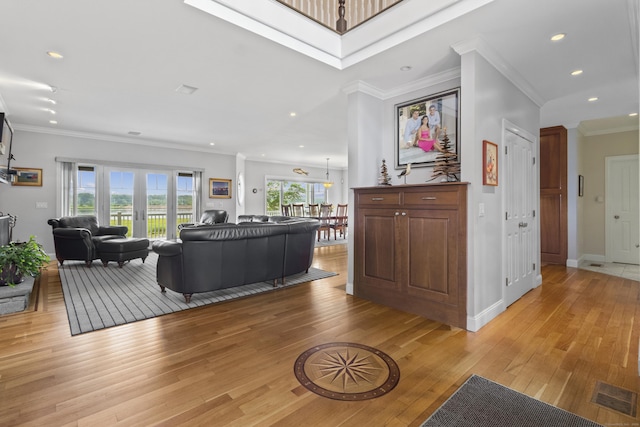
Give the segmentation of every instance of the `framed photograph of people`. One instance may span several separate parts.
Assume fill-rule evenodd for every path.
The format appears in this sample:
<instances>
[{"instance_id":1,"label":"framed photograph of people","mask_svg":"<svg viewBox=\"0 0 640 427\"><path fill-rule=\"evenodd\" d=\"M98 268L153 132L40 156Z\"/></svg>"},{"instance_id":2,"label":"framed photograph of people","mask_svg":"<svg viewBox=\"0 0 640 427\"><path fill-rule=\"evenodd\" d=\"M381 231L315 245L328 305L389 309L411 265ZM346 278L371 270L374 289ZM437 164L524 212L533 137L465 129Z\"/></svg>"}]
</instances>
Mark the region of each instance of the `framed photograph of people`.
<instances>
[{"instance_id":1,"label":"framed photograph of people","mask_svg":"<svg viewBox=\"0 0 640 427\"><path fill-rule=\"evenodd\" d=\"M232 198L231 187L232 179L210 178L209 183L209 198Z\"/></svg>"},{"instance_id":2,"label":"framed photograph of people","mask_svg":"<svg viewBox=\"0 0 640 427\"><path fill-rule=\"evenodd\" d=\"M484 140L483 143L483 185L494 186L498 186L498 153L497 144Z\"/></svg>"},{"instance_id":3,"label":"framed photograph of people","mask_svg":"<svg viewBox=\"0 0 640 427\"><path fill-rule=\"evenodd\" d=\"M459 155L459 119L460 89L457 88L395 105L395 169L404 169L410 163L412 167L425 167L434 166L438 154L443 151L445 136L448 140L448 151Z\"/></svg>"}]
</instances>

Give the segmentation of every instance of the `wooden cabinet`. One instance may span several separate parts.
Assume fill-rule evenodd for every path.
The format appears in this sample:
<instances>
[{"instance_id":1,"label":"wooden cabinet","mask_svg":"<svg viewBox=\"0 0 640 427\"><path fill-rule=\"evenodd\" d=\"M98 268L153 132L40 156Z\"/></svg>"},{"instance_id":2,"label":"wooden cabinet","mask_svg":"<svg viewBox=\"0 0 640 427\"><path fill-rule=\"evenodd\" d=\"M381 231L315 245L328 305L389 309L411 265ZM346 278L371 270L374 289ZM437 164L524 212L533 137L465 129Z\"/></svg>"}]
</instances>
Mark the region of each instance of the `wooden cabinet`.
<instances>
[{"instance_id":1,"label":"wooden cabinet","mask_svg":"<svg viewBox=\"0 0 640 427\"><path fill-rule=\"evenodd\" d=\"M358 188L354 189L355 201L354 246L354 292L356 296L458 327L466 328L466 259L467 183L443 183L435 184Z\"/></svg>"}]
</instances>

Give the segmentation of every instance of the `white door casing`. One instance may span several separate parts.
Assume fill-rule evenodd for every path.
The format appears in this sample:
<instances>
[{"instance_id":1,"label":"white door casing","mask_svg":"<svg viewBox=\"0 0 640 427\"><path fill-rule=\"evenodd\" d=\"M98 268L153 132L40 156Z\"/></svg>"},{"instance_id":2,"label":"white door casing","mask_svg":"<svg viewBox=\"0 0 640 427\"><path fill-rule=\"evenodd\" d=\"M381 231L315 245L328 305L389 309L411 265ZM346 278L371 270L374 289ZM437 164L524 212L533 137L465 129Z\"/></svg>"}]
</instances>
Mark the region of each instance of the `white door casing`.
<instances>
[{"instance_id":1,"label":"white door casing","mask_svg":"<svg viewBox=\"0 0 640 427\"><path fill-rule=\"evenodd\" d=\"M606 188L605 223L605 235L606 247L605 258L606 262L615 262L633 264L640 264L640 245L639 182L639 155L614 156L607 157L605 165Z\"/></svg>"},{"instance_id":2,"label":"white door casing","mask_svg":"<svg viewBox=\"0 0 640 427\"><path fill-rule=\"evenodd\" d=\"M502 171L504 178L500 180L504 185L503 201L505 214L504 269L505 285L503 289L503 298L506 308L534 287L536 272L537 237L538 230L535 210L537 193L537 182L534 145L535 137L509 123L505 119L503 127L503 164Z\"/></svg>"}]
</instances>

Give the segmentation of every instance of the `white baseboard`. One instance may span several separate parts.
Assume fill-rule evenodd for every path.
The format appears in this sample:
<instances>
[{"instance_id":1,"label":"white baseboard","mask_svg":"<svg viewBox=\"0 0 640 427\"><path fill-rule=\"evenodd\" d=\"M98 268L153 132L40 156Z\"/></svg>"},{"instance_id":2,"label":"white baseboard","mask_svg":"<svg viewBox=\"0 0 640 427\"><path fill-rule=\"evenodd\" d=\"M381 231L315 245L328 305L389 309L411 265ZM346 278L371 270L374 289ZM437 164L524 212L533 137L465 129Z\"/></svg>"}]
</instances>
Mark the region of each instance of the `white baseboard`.
<instances>
[{"instance_id":1,"label":"white baseboard","mask_svg":"<svg viewBox=\"0 0 640 427\"><path fill-rule=\"evenodd\" d=\"M567 259L566 264L567 267L577 268L578 267L580 262L579 260L571 259Z\"/></svg>"},{"instance_id":2,"label":"white baseboard","mask_svg":"<svg viewBox=\"0 0 640 427\"><path fill-rule=\"evenodd\" d=\"M346 286L345 288L346 294L351 295L355 294L354 293L354 286L352 282L348 282L347 280Z\"/></svg>"},{"instance_id":3,"label":"white baseboard","mask_svg":"<svg viewBox=\"0 0 640 427\"><path fill-rule=\"evenodd\" d=\"M467 330L474 332L478 331L482 327L487 324L496 317L500 314L506 310L504 300L500 300L477 315L472 317L467 315Z\"/></svg>"},{"instance_id":4,"label":"white baseboard","mask_svg":"<svg viewBox=\"0 0 640 427\"><path fill-rule=\"evenodd\" d=\"M601 262L605 262L606 260L605 256L603 255L589 254L583 254L582 258L580 259L586 261Z\"/></svg>"}]
</instances>

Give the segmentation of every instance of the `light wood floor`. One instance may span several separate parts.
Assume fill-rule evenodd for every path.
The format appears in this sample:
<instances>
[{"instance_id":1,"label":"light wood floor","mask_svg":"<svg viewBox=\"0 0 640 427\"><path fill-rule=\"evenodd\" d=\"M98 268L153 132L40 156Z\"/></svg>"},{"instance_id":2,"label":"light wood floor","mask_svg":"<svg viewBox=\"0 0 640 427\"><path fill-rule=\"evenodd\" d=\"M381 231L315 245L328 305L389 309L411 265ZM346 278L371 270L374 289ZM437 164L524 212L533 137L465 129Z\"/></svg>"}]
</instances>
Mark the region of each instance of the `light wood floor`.
<instances>
[{"instance_id":1,"label":"light wood floor","mask_svg":"<svg viewBox=\"0 0 640 427\"><path fill-rule=\"evenodd\" d=\"M314 266L341 273L334 277L251 298L189 310L131 324L71 337L56 267L50 267L42 277L37 306L29 312L0 317L0 425L69 426L231 425L236 426L419 426L472 372L605 425L637 425L639 420L589 402L597 380L636 392L640 391L638 372L638 343L640 336L640 282L559 266L543 266L543 285L530 292L477 333L451 328L429 320L380 306L345 294L346 270L346 245L317 248ZM380 349L396 360L402 373L398 386L384 397L360 402L335 401L317 396L298 384L292 369L297 356L314 345L335 341L357 342Z\"/></svg>"}]
</instances>

